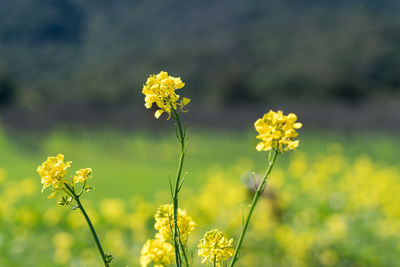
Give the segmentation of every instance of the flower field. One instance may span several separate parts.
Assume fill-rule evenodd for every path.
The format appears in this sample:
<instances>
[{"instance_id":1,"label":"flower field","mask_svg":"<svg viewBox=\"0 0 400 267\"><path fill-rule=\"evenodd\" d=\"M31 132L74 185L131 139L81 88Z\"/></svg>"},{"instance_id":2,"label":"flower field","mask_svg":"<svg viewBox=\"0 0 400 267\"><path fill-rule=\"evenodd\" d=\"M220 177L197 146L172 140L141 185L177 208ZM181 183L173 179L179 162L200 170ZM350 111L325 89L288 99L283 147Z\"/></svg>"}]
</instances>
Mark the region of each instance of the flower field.
<instances>
[{"instance_id":1,"label":"flower field","mask_svg":"<svg viewBox=\"0 0 400 267\"><path fill-rule=\"evenodd\" d=\"M78 210L56 205L55 200L48 200L48 192L41 194L40 178L34 170L48 157L62 152L78 168L90 167L93 171L90 183L96 189L86 194L82 201L100 237L105 250L113 255L112 266L139 266L141 250L147 239L156 234L154 216L159 206L171 202L168 187L168 174L173 174L178 154L173 135L142 132L130 134L107 131L77 131L73 134L65 134L61 131L37 138L18 136L10 137L0 132L0 266L101 266L98 253L84 219ZM300 147L281 159L272 170L266 190L262 193L251 222L237 266L398 266L400 262L400 168L397 161L400 157L400 142L394 137L372 134L368 136L360 134L350 136L319 133L302 133ZM188 240L188 248L194 248L209 227L221 229L236 244L254 190L254 182L259 180L267 164L266 156L255 151L254 129L240 131L189 129L191 149L188 153L186 167L188 178L180 198L180 208L185 209L196 225ZM201 261L196 250L190 251L194 266L199 266Z\"/></svg>"}]
</instances>

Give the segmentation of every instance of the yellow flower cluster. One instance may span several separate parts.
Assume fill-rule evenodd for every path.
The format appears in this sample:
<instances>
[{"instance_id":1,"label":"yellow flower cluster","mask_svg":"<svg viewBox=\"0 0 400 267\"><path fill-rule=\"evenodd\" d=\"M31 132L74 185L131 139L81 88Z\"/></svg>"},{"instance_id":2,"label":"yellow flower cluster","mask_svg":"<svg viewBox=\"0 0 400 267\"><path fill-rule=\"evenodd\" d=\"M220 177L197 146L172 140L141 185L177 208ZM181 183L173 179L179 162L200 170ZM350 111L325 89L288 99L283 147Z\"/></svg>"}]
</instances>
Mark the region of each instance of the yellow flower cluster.
<instances>
[{"instance_id":1,"label":"yellow flower cluster","mask_svg":"<svg viewBox=\"0 0 400 267\"><path fill-rule=\"evenodd\" d=\"M174 226L173 215L173 205L169 204L166 204L159 207L156 213L155 218L156 222L154 228L159 231L156 235L156 238L168 241L171 241L173 238L173 234L171 230ZM187 215L186 210L178 209L178 215L177 222L179 230L181 242L184 244L187 242L188 236L195 228L196 224L191 217Z\"/></svg>"},{"instance_id":2,"label":"yellow flower cluster","mask_svg":"<svg viewBox=\"0 0 400 267\"><path fill-rule=\"evenodd\" d=\"M76 170L76 174L72 179L73 184L74 184L87 181L90 177L92 172L92 169L90 168L84 168L86 169L81 169L77 171Z\"/></svg>"},{"instance_id":3,"label":"yellow flower cluster","mask_svg":"<svg viewBox=\"0 0 400 267\"><path fill-rule=\"evenodd\" d=\"M46 161L42 165L37 168L37 171L41 177L41 183L43 184L42 193L45 188L48 188L51 184L54 190L62 190L64 187L64 183L66 183L64 177L68 169L71 165L71 161L64 162L64 155L59 154L55 157L48 157Z\"/></svg>"},{"instance_id":4,"label":"yellow flower cluster","mask_svg":"<svg viewBox=\"0 0 400 267\"><path fill-rule=\"evenodd\" d=\"M155 236L156 239L148 240L143 247L141 252L140 263L142 267L145 267L153 261L155 266L165 266L174 262L175 251L172 244L173 234L172 230L174 226L173 217L173 205L169 204L166 204L159 207L156 213L155 218L156 221L154 227L158 231ZM185 210L178 209L178 225L181 241L183 245L186 245L188 239L188 235L195 229L196 223L187 214Z\"/></svg>"},{"instance_id":5,"label":"yellow flower cluster","mask_svg":"<svg viewBox=\"0 0 400 267\"><path fill-rule=\"evenodd\" d=\"M48 157L47 160L42 163L42 165L37 168L37 171L41 177L41 183L43 184L42 193L46 187L52 186L52 189L56 191L48 196L49 200L54 197L58 191L66 189L65 183L70 187L74 188L74 185L78 183L82 183L88 180L91 176L92 172L92 168L87 168L76 171L76 174L70 181L65 179L65 176L69 167L71 167L71 161L64 162L64 155L59 154L55 157Z\"/></svg>"},{"instance_id":6,"label":"yellow flower cluster","mask_svg":"<svg viewBox=\"0 0 400 267\"><path fill-rule=\"evenodd\" d=\"M256 149L259 151L267 151L273 149L279 149L280 152L285 152L297 148L299 144L299 140L291 140L299 135L295 130L302 127L301 123L297 122L297 116L292 113L284 116L282 111L275 112L271 110L261 118L256 121L254 125L256 130L260 134L256 137L262 141L257 144Z\"/></svg>"},{"instance_id":7,"label":"yellow flower cluster","mask_svg":"<svg viewBox=\"0 0 400 267\"><path fill-rule=\"evenodd\" d=\"M233 239L228 240L222 232L215 229L214 230L208 231L203 238L199 241L198 245L199 251L198 249L198 254L202 259L202 263L208 260L211 263L215 263L216 266L221 266L222 262L225 261L234 254Z\"/></svg>"},{"instance_id":8,"label":"yellow flower cluster","mask_svg":"<svg viewBox=\"0 0 400 267\"><path fill-rule=\"evenodd\" d=\"M183 88L185 84L182 82L181 78L169 76L167 72L162 71L156 75L152 75L147 79L146 83L143 87L142 92L145 96L145 108L151 108L153 103L155 103L159 109L155 113L155 117L159 118L164 111L171 117L172 108L176 110L178 105L180 106L180 110L191 101L187 98L182 98L178 103L180 96L176 94L175 90Z\"/></svg>"},{"instance_id":9,"label":"yellow flower cluster","mask_svg":"<svg viewBox=\"0 0 400 267\"><path fill-rule=\"evenodd\" d=\"M146 267L153 261L155 267L163 267L172 264L174 260L174 249L173 245L163 240L157 239L153 239L151 240L147 240L141 251L140 263L142 267Z\"/></svg>"}]
</instances>

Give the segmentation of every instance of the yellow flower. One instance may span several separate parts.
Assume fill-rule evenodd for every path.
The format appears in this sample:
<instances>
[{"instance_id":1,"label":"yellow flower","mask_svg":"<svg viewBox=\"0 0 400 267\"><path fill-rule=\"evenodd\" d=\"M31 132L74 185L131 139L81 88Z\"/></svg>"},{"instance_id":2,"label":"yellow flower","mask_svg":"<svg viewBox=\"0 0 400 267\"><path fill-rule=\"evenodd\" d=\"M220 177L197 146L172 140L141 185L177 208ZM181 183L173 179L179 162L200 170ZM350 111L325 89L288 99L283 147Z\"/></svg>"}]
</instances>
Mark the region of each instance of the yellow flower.
<instances>
[{"instance_id":1,"label":"yellow flower","mask_svg":"<svg viewBox=\"0 0 400 267\"><path fill-rule=\"evenodd\" d=\"M64 183L68 182L64 178L68 168L71 166L71 161L64 162L64 155L59 154L55 157L48 157L46 161L42 165L37 168L37 171L42 178L41 183L43 184L42 193L45 188L48 188L51 184L54 190L62 190L64 187ZM49 198L54 197L54 192Z\"/></svg>"},{"instance_id":2,"label":"yellow flower","mask_svg":"<svg viewBox=\"0 0 400 267\"><path fill-rule=\"evenodd\" d=\"M208 260L212 263L215 261L216 266L221 266L222 261L226 260L234 254L233 239L228 240L222 232L215 229L214 230L208 231L203 238L199 241L198 246L199 249L198 254L202 259L202 263Z\"/></svg>"},{"instance_id":3,"label":"yellow flower","mask_svg":"<svg viewBox=\"0 0 400 267\"><path fill-rule=\"evenodd\" d=\"M183 88L185 84L182 82L181 78L177 78L169 76L167 72L162 71L156 75L152 75L147 79L146 83L143 87L142 92L145 96L145 108L151 108L153 103L155 103L159 109L155 112L155 117L159 118L163 112L168 113L170 119L172 110L171 107L172 107L176 110L178 105L181 112L182 108L190 102L190 99L186 98L182 98L180 102L178 102L180 96L175 93L175 90Z\"/></svg>"},{"instance_id":4,"label":"yellow flower","mask_svg":"<svg viewBox=\"0 0 400 267\"><path fill-rule=\"evenodd\" d=\"M155 267L163 267L172 264L174 261L174 249L171 244L160 239L154 239L152 240L147 240L143 247L141 251L140 263L142 267L146 267L153 261Z\"/></svg>"},{"instance_id":5,"label":"yellow flower","mask_svg":"<svg viewBox=\"0 0 400 267\"><path fill-rule=\"evenodd\" d=\"M76 175L72 178L73 184L74 186L74 184L86 181L89 179L92 173L92 169L90 168L84 168L86 169L81 169L77 171L76 170Z\"/></svg>"},{"instance_id":6,"label":"yellow flower","mask_svg":"<svg viewBox=\"0 0 400 267\"><path fill-rule=\"evenodd\" d=\"M283 152L297 148L299 144L299 140L291 140L299 134L295 131L303 126L301 123L297 122L297 117L295 114L291 113L287 115L283 115L282 111L275 112L271 110L261 118L256 121L254 125L256 130L260 134L256 137L262 141L257 144L256 149L259 151L267 151L273 149L278 149Z\"/></svg>"},{"instance_id":7,"label":"yellow flower","mask_svg":"<svg viewBox=\"0 0 400 267\"><path fill-rule=\"evenodd\" d=\"M166 204L159 207L156 213L155 218L156 222L154 226L157 231L160 231L156 234L156 238L164 240L172 240L173 236L172 229L174 229L173 210L173 205L169 204ZM179 230L181 241L184 245L187 242L188 236L195 228L196 224L191 217L187 215L186 210L178 209L178 214L177 223Z\"/></svg>"}]
</instances>

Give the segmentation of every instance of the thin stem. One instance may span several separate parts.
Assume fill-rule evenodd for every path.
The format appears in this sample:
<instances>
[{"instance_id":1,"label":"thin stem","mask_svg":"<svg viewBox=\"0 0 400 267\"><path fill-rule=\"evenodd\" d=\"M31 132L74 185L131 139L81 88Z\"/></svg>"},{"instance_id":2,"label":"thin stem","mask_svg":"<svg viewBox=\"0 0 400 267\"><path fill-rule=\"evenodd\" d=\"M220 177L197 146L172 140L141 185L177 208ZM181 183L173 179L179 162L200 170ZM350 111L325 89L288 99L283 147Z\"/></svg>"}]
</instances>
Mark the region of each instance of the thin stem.
<instances>
[{"instance_id":1,"label":"thin stem","mask_svg":"<svg viewBox=\"0 0 400 267\"><path fill-rule=\"evenodd\" d=\"M67 193L71 198L75 199L74 195L73 194L72 192L71 194L71 189L68 185L69 190L64 190L66 194Z\"/></svg>"},{"instance_id":2,"label":"thin stem","mask_svg":"<svg viewBox=\"0 0 400 267\"><path fill-rule=\"evenodd\" d=\"M87 181L85 180L81 189L81 190L77 196L80 197L83 192L85 189L85 188Z\"/></svg>"},{"instance_id":3,"label":"thin stem","mask_svg":"<svg viewBox=\"0 0 400 267\"><path fill-rule=\"evenodd\" d=\"M77 203L78 206L85 218L92 234L100 254L106 267L109 267L110 265L104 252L100 242L94 228L92 223L85 210L79 199L79 196L76 195L73 189L66 184L65 184L69 191L73 194L74 198Z\"/></svg>"},{"instance_id":4,"label":"thin stem","mask_svg":"<svg viewBox=\"0 0 400 267\"><path fill-rule=\"evenodd\" d=\"M247 217L241 233L239 239L238 243L236 247L234 255L229 267L233 267L237 260L239 256L239 252L245 235L253 212L259 198L266 184L268 176L269 175L276 160L277 154L278 156L278 151L274 150L271 161L270 159L269 161L269 165L264 176L262 181L257 189L252 201L248 216Z\"/></svg>"},{"instance_id":5,"label":"thin stem","mask_svg":"<svg viewBox=\"0 0 400 267\"><path fill-rule=\"evenodd\" d=\"M182 243L180 241L180 244L182 251L186 266L189 266L189 263L185 249Z\"/></svg>"},{"instance_id":6,"label":"thin stem","mask_svg":"<svg viewBox=\"0 0 400 267\"><path fill-rule=\"evenodd\" d=\"M180 119L179 114L171 104L171 108L174 114L179 133L178 139L180 143L181 147L181 151L175 183L175 186L173 194L173 217L174 223L173 236L173 240L175 252L175 259L177 267L181 266L182 262L180 254L178 230L178 204L179 206L178 199L178 194L179 194L181 178L184 159L185 157L185 135L181 123Z\"/></svg>"}]
</instances>

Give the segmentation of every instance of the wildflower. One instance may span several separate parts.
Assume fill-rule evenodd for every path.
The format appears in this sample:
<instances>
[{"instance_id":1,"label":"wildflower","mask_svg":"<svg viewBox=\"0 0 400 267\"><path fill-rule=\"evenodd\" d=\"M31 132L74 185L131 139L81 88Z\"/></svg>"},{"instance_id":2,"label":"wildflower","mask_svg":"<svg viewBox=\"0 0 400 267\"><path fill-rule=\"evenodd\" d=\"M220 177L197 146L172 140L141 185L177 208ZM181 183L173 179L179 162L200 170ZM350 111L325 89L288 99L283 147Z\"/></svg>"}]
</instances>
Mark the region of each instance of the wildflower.
<instances>
[{"instance_id":1,"label":"wildflower","mask_svg":"<svg viewBox=\"0 0 400 267\"><path fill-rule=\"evenodd\" d=\"M74 210L79 209L83 215L90 229L105 266L108 267L113 257L109 254L105 254L103 250L92 223L85 210L80 200L82 193L91 189L90 187L83 186L79 193L75 189L75 184L81 182L85 182L90 176L92 172L91 168L81 169L76 172L76 176L72 177L69 181L65 180L65 177L67 170L71 165L70 161L64 163L64 155L59 154L55 157L48 157L46 161L42 165L37 168L37 171L41 177L43 186L42 191L48 186L52 185L54 192L47 198L53 198L58 191L65 191L61 199L58 203L60 205L67 206L71 206ZM72 219L71 222L78 222L78 220ZM74 201L77 205L71 205ZM68 259L66 258L62 260Z\"/></svg>"},{"instance_id":2,"label":"wildflower","mask_svg":"<svg viewBox=\"0 0 400 267\"><path fill-rule=\"evenodd\" d=\"M288 151L297 148L299 144L299 140L291 140L299 134L295 131L303 126L301 123L297 122L297 117L295 114L291 113L287 115L283 115L282 111L275 112L271 110L262 117L256 121L254 125L256 130L260 134L256 137L262 141L257 144L256 149L259 151L267 151L273 149L278 149L282 152Z\"/></svg>"},{"instance_id":3,"label":"wildflower","mask_svg":"<svg viewBox=\"0 0 400 267\"><path fill-rule=\"evenodd\" d=\"M72 179L73 184L74 184L87 181L90 177L92 173L92 169L90 168L84 168L86 169L81 169L77 171L76 170L76 174Z\"/></svg>"},{"instance_id":4,"label":"wildflower","mask_svg":"<svg viewBox=\"0 0 400 267\"><path fill-rule=\"evenodd\" d=\"M48 157L46 161L42 165L37 168L37 171L42 178L41 183L43 184L42 193L45 188L48 188L51 184L54 190L62 190L64 187L64 183L68 183L64 178L68 168L71 166L71 161L64 162L64 155L59 154L55 157ZM56 191L48 197L50 198L54 197Z\"/></svg>"},{"instance_id":5,"label":"wildflower","mask_svg":"<svg viewBox=\"0 0 400 267\"><path fill-rule=\"evenodd\" d=\"M156 238L169 241L173 239L173 233L172 229L174 228L173 211L173 205L169 204L166 204L159 207L156 213L155 218L156 222L154 226L157 231L160 231L156 234ZM186 210L178 209L177 225L178 225L180 239L183 244L187 243L188 235L196 228L196 224L191 217L187 215Z\"/></svg>"},{"instance_id":6,"label":"wildflower","mask_svg":"<svg viewBox=\"0 0 400 267\"><path fill-rule=\"evenodd\" d=\"M176 110L178 105L180 107L179 111L181 111L183 107L189 103L191 99L183 98L179 101L180 96L175 93L175 90L183 88L185 84L182 82L181 78L177 78L169 76L167 72L162 71L156 75L152 75L147 79L146 83L143 87L142 92L145 96L145 108L151 108L153 103L155 103L159 109L155 112L155 117L159 118L162 113L165 112L171 117L172 108Z\"/></svg>"},{"instance_id":7,"label":"wildflower","mask_svg":"<svg viewBox=\"0 0 400 267\"><path fill-rule=\"evenodd\" d=\"M233 239L228 240L222 232L215 229L214 230L208 231L203 238L199 241L198 246L199 250L198 255L203 258L202 263L208 260L212 263L215 263L216 266L221 266L222 261L226 260L234 254Z\"/></svg>"},{"instance_id":8,"label":"wildflower","mask_svg":"<svg viewBox=\"0 0 400 267\"><path fill-rule=\"evenodd\" d=\"M161 267L169 265L174 262L174 248L171 244L160 239L154 239L152 240L147 240L143 247L141 251L140 263L142 267L146 267L153 261L155 267Z\"/></svg>"}]
</instances>

